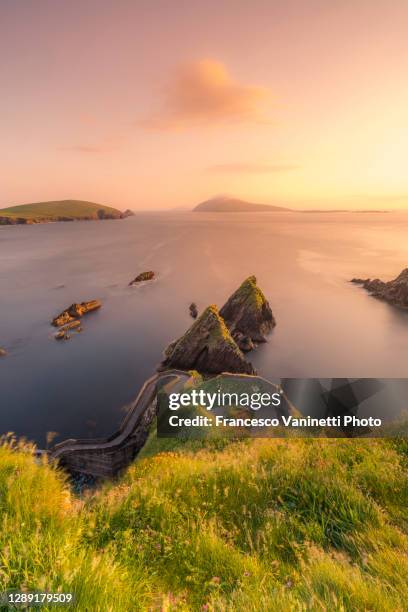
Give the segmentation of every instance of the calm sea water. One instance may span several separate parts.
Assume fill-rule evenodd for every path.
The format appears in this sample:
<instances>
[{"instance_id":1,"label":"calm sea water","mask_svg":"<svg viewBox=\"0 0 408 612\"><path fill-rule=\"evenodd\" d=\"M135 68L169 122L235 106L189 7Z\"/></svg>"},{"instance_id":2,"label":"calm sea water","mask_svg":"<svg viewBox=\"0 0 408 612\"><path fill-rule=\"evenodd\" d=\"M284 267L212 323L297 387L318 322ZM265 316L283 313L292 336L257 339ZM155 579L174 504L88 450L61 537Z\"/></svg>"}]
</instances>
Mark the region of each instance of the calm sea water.
<instances>
[{"instance_id":1,"label":"calm sea water","mask_svg":"<svg viewBox=\"0 0 408 612\"><path fill-rule=\"evenodd\" d=\"M270 377L408 377L408 314L370 297L365 291L347 282L352 276L392 279L408 264L408 214L333 213L329 214L268 213L247 214L147 213L120 221L66 223L21 227L0 227L0 346L7 348L8 356L0 359L0 433L11 431L43 444L46 431L58 432L59 438L110 434L122 418L125 406L134 398L144 380L152 374L167 343L184 332L192 322L187 307L194 300L201 309L212 302L221 307L227 298L248 275L255 274L273 309L278 324L267 343L248 356L262 376ZM103 301L103 309L84 318L84 331L67 342L55 342L49 320L72 302L98 298ZM141 270L156 270L158 280L135 288L127 285Z\"/></svg>"}]
</instances>

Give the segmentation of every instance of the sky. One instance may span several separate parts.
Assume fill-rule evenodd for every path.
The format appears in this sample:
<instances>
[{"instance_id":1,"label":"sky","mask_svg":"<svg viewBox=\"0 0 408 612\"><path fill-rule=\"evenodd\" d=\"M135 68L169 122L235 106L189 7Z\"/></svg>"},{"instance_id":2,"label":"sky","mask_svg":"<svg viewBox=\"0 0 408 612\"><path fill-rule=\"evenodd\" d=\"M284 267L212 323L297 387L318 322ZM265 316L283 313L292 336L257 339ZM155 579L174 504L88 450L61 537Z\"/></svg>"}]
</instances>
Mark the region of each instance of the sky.
<instances>
[{"instance_id":1,"label":"sky","mask_svg":"<svg viewBox=\"0 0 408 612\"><path fill-rule=\"evenodd\" d=\"M252 201L309 208L408 209L408 0L146 0L0 0L0 207L29 202L71 198L88 200L134 210L188 208L217 194L228 194Z\"/></svg>"}]
</instances>

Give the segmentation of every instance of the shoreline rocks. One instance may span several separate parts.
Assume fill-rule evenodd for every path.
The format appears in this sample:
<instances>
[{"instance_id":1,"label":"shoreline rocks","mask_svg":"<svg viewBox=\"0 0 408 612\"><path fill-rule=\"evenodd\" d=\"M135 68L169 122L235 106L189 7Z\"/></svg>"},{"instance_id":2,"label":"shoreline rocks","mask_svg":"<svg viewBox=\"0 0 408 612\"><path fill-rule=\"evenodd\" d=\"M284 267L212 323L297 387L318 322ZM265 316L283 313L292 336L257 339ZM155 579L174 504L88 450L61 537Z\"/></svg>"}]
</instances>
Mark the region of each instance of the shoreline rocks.
<instances>
[{"instance_id":1,"label":"shoreline rocks","mask_svg":"<svg viewBox=\"0 0 408 612\"><path fill-rule=\"evenodd\" d=\"M156 276L154 271L146 271L141 273L136 277L136 278L129 283L129 287L130 286L143 282L147 281L154 280Z\"/></svg>"},{"instance_id":2,"label":"shoreline rocks","mask_svg":"<svg viewBox=\"0 0 408 612\"><path fill-rule=\"evenodd\" d=\"M389 282L385 282L379 279L367 279L353 278L350 282L361 286L371 294L372 296L385 301L392 305L402 308L408 309L408 268L405 268L396 278Z\"/></svg>"},{"instance_id":3,"label":"shoreline rocks","mask_svg":"<svg viewBox=\"0 0 408 612\"><path fill-rule=\"evenodd\" d=\"M234 339L237 343L241 350L247 352L253 349L257 343L261 343L266 342L266 335L277 325L269 304L260 288L257 285L257 281L255 276L249 276L232 295L221 309L220 314Z\"/></svg>"},{"instance_id":4,"label":"shoreline rocks","mask_svg":"<svg viewBox=\"0 0 408 612\"><path fill-rule=\"evenodd\" d=\"M24 219L26 218L14 217L10 217L0 216L0 225L15 225L30 224L30 220Z\"/></svg>"},{"instance_id":5,"label":"shoreline rocks","mask_svg":"<svg viewBox=\"0 0 408 612\"><path fill-rule=\"evenodd\" d=\"M136 215L135 214L132 210L128 209L127 209L122 213L122 217L120 218L126 218L132 216Z\"/></svg>"},{"instance_id":6,"label":"shoreline rocks","mask_svg":"<svg viewBox=\"0 0 408 612\"><path fill-rule=\"evenodd\" d=\"M224 372L251 374L255 373L253 366L247 361L228 330L215 305L211 305L206 309L181 338L171 343L164 352L165 358L158 370L175 368L185 370L196 370L200 372L211 374L218 374Z\"/></svg>"}]
</instances>

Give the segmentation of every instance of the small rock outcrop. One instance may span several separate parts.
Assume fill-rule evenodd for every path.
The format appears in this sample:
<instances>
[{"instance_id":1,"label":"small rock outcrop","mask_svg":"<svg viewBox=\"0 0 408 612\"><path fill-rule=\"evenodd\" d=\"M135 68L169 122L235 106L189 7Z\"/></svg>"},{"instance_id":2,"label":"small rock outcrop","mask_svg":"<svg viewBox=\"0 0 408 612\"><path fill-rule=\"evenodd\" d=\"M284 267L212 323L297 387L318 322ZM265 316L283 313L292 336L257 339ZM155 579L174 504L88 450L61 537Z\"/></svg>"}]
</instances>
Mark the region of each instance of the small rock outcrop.
<instances>
[{"instance_id":1,"label":"small rock outcrop","mask_svg":"<svg viewBox=\"0 0 408 612\"><path fill-rule=\"evenodd\" d=\"M148 271L140 273L134 280L133 280L129 283L129 287L130 286L143 282L156 279L155 278L155 272L153 271Z\"/></svg>"},{"instance_id":2,"label":"small rock outcrop","mask_svg":"<svg viewBox=\"0 0 408 612\"><path fill-rule=\"evenodd\" d=\"M198 311L197 306L195 303L191 303L189 307L189 311L192 318L196 319L198 315Z\"/></svg>"},{"instance_id":3,"label":"small rock outcrop","mask_svg":"<svg viewBox=\"0 0 408 612\"><path fill-rule=\"evenodd\" d=\"M408 308L408 268L405 268L394 280L387 282L382 281L379 279L367 279L353 278L350 282L360 285L365 289L373 296L379 299L386 301L391 304L403 308Z\"/></svg>"},{"instance_id":4,"label":"small rock outcrop","mask_svg":"<svg viewBox=\"0 0 408 612\"><path fill-rule=\"evenodd\" d=\"M78 332L82 332L81 324L79 320L83 315L101 308L102 304L99 300L91 300L93 301L79 303L75 303L65 310L52 320L52 325L59 328L58 332L54 335L55 339L60 340L64 339L66 340L70 339L69 331L74 329Z\"/></svg>"},{"instance_id":5,"label":"small rock outcrop","mask_svg":"<svg viewBox=\"0 0 408 612\"><path fill-rule=\"evenodd\" d=\"M225 372L255 374L253 366L248 362L234 340L220 315L216 306L208 306L183 336L169 345L165 352L165 358L160 367L161 370L172 368L176 368L184 370L196 370L203 373L214 374Z\"/></svg>"},{"instance_id":6,"label":"small rock outcrop","mask_svg":"<svg viewBox=\"0 0 408 612\"><path fill-rule=\"evenodd\" d=\"M128 209L126 209L122 214L122 218L126 218L130 216L134 216L135 214L132 210Z\"/></svg>"},{"instance_id":7,"label":"small rock outcrop","mask_svg":"<svg viewBox=\"0 0 408 612\"><path fill-rule=\"evenodd\" d=\"M266 342L266 336L273 328L276 324L271 308L262 291L257 285L257 281L255 276L249 276L227 301L220 311L220 314L234 339L242 351L248 352L253 349L256 343Z\"/></svg>"},{"instance_id":8,"label":"small rock outcrop","mask_svg":"<svg viewBox=\"0 0 408 612\"><path fill-rule=\"evenodd\" d=\"M52 325L56 327L60 327L69 323L77 319L82 317L83 315L98 309L102 306L101 302L98 300L94 300L86 302L75 303L66 309L56 317L52 320Z\"/></svg>"},{"instance_id":9,"label":"small rock outcrop","mask_svg":"<svg viewBox=\"0 0 408 612\"><path fill-rule=\"evenodd\" d=\"M82 332L81 323L79 320L74 320L62 326L59 330L55 335L55 338L59 340L62 339L70 339L69 332L70 331L75 329L78 332Z\"/></svg>"}]
</instances>

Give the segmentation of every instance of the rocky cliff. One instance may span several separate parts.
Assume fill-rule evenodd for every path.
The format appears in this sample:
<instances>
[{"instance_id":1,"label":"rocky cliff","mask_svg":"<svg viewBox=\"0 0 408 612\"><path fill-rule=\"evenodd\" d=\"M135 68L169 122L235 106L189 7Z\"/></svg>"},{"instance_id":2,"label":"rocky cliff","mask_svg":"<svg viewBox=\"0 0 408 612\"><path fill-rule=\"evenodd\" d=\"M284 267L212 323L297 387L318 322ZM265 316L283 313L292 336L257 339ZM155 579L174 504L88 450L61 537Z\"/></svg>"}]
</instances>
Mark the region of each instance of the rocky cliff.
<instances>
[{"instance_id":1,"label":"rocky cliff","mask_svg":"<svg viewBox=\"0 0 408 612\"><path fill-rule=\"evenodd\" d=\"M220 314L233 337L242 350L249 351L254 347L254 343L265 342L266 340L265 335L269 333L276 324L271 308L262 291L257 285L257 281L255 276L249 276L228 300L220 311Z\"/></svg>"},{"instance_id":2,"label":"rocky cliff","mask_svg":"<svg viewBox=\"0 0 408 612\"><path fill-rule=\"evenodd\" d=\"M165 358L161 365L160 369L177 368L184 370L197 370L204 373L215 374L226 372L254 374L255 370L251 364L245 360L244 356L234 340L219 313L216 306L212 305L207 308L182 337L169 345L165 352Z\"/></svg>"},{"instance_id":3,"label":"rocky cliff","mask_svg":"<svg viewBox=\"0 0 408 612\"><path fill-rule=\"evenodd\" d=\"M361 285L375 297L386 301L391 304L395 305L402 308L408 308L408 268L405 268L394 280L387 282L382 281L379 279L364 279L354 278L351 282Z\"/></svg>"}]
</instances>

